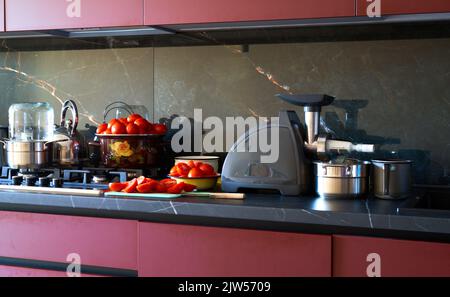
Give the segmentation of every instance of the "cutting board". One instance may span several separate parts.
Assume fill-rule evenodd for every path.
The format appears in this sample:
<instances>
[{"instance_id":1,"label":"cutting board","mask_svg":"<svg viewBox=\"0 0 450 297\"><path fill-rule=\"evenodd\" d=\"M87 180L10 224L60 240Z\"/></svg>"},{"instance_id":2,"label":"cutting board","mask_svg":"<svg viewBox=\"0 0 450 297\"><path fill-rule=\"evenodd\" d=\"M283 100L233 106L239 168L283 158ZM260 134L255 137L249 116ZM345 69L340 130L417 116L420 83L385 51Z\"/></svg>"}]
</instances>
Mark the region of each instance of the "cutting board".
<instances>
[{"instance_id":1,"label":"cutting board","mask_svg":"<svg viewBox=\"0 0 450 297\"><path fill-rule=\"evenodd\" d=\"M135 193L113 192L105 192L104 195L108 197L126 197L130 198L153 199L173 199L183 197L198 197L218 199L244 199L245 195L241 193L223 193L201 192L192 192L179 194L157 193Z\"/></svg>"}]
</instances>

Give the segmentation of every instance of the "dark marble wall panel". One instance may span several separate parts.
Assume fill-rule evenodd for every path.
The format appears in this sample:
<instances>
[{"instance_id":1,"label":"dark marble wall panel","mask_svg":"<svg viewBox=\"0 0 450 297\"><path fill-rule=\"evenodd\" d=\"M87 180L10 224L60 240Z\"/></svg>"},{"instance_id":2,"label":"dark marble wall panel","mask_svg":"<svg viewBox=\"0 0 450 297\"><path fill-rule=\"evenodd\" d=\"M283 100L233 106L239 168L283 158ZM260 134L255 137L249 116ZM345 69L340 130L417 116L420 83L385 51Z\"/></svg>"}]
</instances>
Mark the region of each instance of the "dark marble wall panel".
<instances>
[{"instance_id":1,"label":"dark marble wall panel","mask_svg":"<svg viewBox=\"0 0 450 297\"><path fill-rule=\"evenodd\" d=\"M0 57L0 100L7 110L10 103L19 102L44 101L52 103L56 111L55 118L59 117L62 100L71 99L76 101L81 114L80 121L82 128L87 123L91 124L95 121L103 122L103 111L106 105L117 100L123 100L130 104L145 106L150 112L150 116L153 117L153 48L135 48L130 49L73 50L26 52L1 52ZM7 113L0 113L0 125L7 125L8 121Z\"/></svg>"},{"instance_id":2,"label":"dark marble wall panel","mask_svg":"<svg viewBox=\"0 0 450 297\"><path fill-rule=\"evenodd\" d=\"M247 53L239 46L170 47L150 48L9 52L0 52L0 100L5 112L0 113L0 125L7 124L6 108L13 102L43 100L52 102L59 111L58 99L72 98L77 101L83 114L81 124L90 123L88 115L101 122L103 109L110 102L122 99L130 104L146 106L155 120L174 114L192 116L194 106L203 109L204 116L275 116L280 108L295 108L302 116L302 110L279 101L273 94L288 91L295 93L328 93L338 97L336 104L323 109L324 127L339 137L356 141L383 144L381 156L394 151L402 157L412 158L416 161L415 172L416 182L437 183L450 183L450 58L450 39L422 39L416 40L362 41L251 45Z\"/></svg>"},{"instance_id":3,"label":"dark marble wall panel","mask_svg":"<svg viewBox=\"0 0 450 297\"><path fill-rule=\"evenodd\" d=\"M155 48L155 107L157 117L175 113L192 116L193 107L201 107L205 116L257 115L266 116L276 115L280 108L295 108L274 98L274 94L287 91L295 93L327 93L337 96L338 100L334 106L323 108L325 126L334 132L336 136L362 142L384 144L379 155L394 155L414 159L416 183L449 183L450 163L450 39L430 40L363 41L347 42L258 45L250 46L249 52L242 53L239 47L227 47L223 46L207 47ZM303 110L296 108L301 115Z\"/></svg>"}]
</instances>

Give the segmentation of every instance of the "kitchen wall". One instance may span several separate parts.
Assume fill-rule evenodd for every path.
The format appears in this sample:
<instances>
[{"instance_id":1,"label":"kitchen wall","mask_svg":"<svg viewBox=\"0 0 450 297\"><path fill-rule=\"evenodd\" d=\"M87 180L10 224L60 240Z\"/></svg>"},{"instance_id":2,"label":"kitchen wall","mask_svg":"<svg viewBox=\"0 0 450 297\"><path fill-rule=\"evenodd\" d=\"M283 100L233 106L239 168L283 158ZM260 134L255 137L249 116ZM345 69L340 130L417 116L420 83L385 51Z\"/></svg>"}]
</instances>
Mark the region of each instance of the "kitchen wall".
<instances>
[{"instance_id":1,"label":"kitchen wall","mask_svg":"<svg viewBox=\"0 0 450 297\"><path fill-rule=\"evenodd\" d=\"M71 98L76 100L82 114L81 125L102 121L103 108L110 102L122 100L134 105L143 105L149 110L151 118L156 120L174 114L193 116L193 108L202 108L204 117L209 115L226 116L274 116L281 108L293 108L302 115L302 110L279 101L272 95L287 91L298 93L325 93L337 96L337 104L323 109L324 126L338 137L364 142L382 144L382 155L392 155L415 160L415 178L417 183L431 183L450 184L450 58L450 39L423 39L416 40L360 41L313 43L251 45L247 53L239 46L177 47L23 52L8 51L0 53L0 99L5 110L0 115L0 125L7 125L7 109L10 103L24 101L50 101L59 110L59 100Z\"/></svg>"}]
</instances>

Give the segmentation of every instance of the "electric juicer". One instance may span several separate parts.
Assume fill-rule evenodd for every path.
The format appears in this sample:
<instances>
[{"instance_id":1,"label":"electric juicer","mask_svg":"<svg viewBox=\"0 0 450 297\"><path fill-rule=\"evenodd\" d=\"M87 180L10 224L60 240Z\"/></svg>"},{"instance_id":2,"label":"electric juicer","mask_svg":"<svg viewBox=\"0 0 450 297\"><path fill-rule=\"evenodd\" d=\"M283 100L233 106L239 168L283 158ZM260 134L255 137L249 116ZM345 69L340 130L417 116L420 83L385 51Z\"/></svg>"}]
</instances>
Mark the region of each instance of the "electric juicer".
<instances>
[{"instance_id":1,"label":"electric juicer","mask_svg":"<svg viewBox=\"0 0 450 297\"><path fill-rule=\"evenodd\" d=\"M278 123L270 122L263 126L252 129L243 134L231 148L223 164L222 177L222 190L228 192L237 192L247 189L270 190L277 190L283 195L296 195L310 193L314 186L313 162L319 158L323 158L332 153L338 154L352 151L370 153L374 152L374 144L354 144L348 141L336 140L332 139L330 134L319 134L321 108L332 103L335 98L331 96L322 94L296 95L278 94L277 97L296 106L303 106L305 115L305 125L303 125L295 111L285 110L280 110ZM264 163L261 158L264 154L259 148L255 147L258 135L264 130L271 130L271 128L278 128L279 138L279 150L278 159L272 163ZM243 147L249 148L245 151L239 150Z\"/></svg>"}]
</instances>

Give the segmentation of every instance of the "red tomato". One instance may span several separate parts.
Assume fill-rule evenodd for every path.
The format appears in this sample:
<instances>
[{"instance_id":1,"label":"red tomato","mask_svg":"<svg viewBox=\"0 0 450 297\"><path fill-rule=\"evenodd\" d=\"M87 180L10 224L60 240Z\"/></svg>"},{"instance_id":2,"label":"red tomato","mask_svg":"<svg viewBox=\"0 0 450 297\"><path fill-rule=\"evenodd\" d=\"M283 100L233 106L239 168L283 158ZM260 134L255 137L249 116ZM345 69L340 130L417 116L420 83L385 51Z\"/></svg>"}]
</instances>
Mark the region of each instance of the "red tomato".
<instances>
[{"instance_id":1,"label":"red tomato","mask_svg":"<svg viewBox=\"0 0 450 297\"><path fill-rule=\"evenodd\" d=\"M167 127L163 124L154 124L152 130L154 134L158 134L161 135L166 134L167 130Z\"/></svg>"},{"instance_id":2,"label":"red tomato","mask_svg":"<svg viewBox=\"0 0 450 297\"><path fill-rule=\"evenodd\" d=\"M185 183L183 190L186 192L190 192L194 191L197 187L194 185L189 184Z\"/></svg>"},{"instance_id":3,"label":"red tomato","mask_svg":"<svg viewBox=\"0 0 450 297\"><path fill-rule=\"evenodd\" d=\"M125 182L123 183L117 182L115 183L110 183L109 185L109 189L114 192L119 192L126 188L128 185L129 184Z\"/></svg>"},{"instance_id":4,"label":"red tomato","mask_svg":"<svg viewBox=\"0 0 450 297\"><path fill-rule=\"evenodd\" d=\"M97 129L96 132L97 134L101 134L105 131L107 130L107 124L105 123L101 124L100 124Z\"/></svg>"},{"instance_id":5,"label":"red tomato","mask_svg":"<svg viewBox=\"0 0 450 297\"><path fill-rule=\"evenodd\" d=\"M179 163L175 166L177 166L177 170L179 175L182 176L187 176L189 173L191 169L186 163Z\"/></svg>"},{"instance_id":6,"label":"red tomato","mask_svg":"<svg viewBox=\"0 0 450 297\"><path fill-rule=\"evenodd\" d=\"M136 187L137 189L138 183L137 178L132 179L134 180L129 181L127 187L122 190L124 192L128 193L132 193L136 192Z\"/></svg>"},{"instance_id":7,"label":"red tomato","mask_svg":"<svg viewBox=\"0 0 450 297\"><path fill-rule=\"evenodd\" d=\"M178 167L177 166L173 166L170 171L169 175L171 176L178 177L179 175L178 171Z\"/></svg>"},{"instance_id":8,"label":"red tomato","mask_svg":"<svg viewBox=\"0 0 450 297\"><path fill-rule=\"evenodd\" d=\"M118 121L122 123L122 124L126 126L128 123L127 118L119 118Z\"/></svg>"},{"instance_id":9,"label":"red tomato","mask_svg":"<svg viewBox=\"0 0 450 297\"><path fill-rule=\"evenodd\" d=\"M119 120L112 125L111 130L112 134L126 134L127 132L126 127L127 126L123 125Z\"/></svg>"},{"instance_id":10,"label":"red tomato","mask_svg":"<svg viewBox=\"0 0 450 297\"><path fill-rule=\"evenodd\" d=\"M157 181L153 180L149 181L151 182L144 183L140 185L137 186L137 191L140 193L152 193L157 192L157 188L159 184Z\"/></svg>"},{"instance_id":11,"label":"red tomato","mask_svg":"<svg viewBox=\"0 0 450 297\"><path fill-rule=\"evenodd\" d=\"M200 177L204 176L204 175L203 171L196 167L194 168L193 168L189 171L188 176L188 177L193 178Z\"/></svg>"},{"instance_id":12,"label":"red tomato","mask_svg":"<svg viewBox=\"0 0 450 297\"><path fill-rule=\"evenodd\" d=\"M139 118L135 120L134 123L136 125L141 129L143 129L147 131L150 130L151 126L151 124L145 119L143 118Z\"/></svg>"},{"instance_id":13,"label":"red tomato","mask_svg":"<svg viewBox=\"0 0 450 297\"><path fill-rule=\"evenodd\" d=\"M129 115L127 119L128 123L134 123L137 119L142 118L142 116L138 114L132 114L130 115Z\"/></svg>"},{"instance_id":14,"label":"red tomato","mask_svg":"<svg viewBox=\"0 0 450 297\"><path fill-rule=\"evenodd\" d=\"M144 176L141 176L137 178L138 185L142 185L141 184L149 182L151 179L149 179Z\"/></svg>"},{"instance_id":15,"label":"red tomato","mask_svg":"<svg viewBox=\"0 0 450 297\"><path fill-rule=\"evenodd\" d=\"M204 162L198 161L194 161L195 167L200 167L203 163Z\"/></svg>"},{"instance_id":16,"label":"red tomato","mask_svg":"<svg viewBox=\"0 0 450 297\"><path fill-rule=\"evenodd\" d=\"M197 167L204 173L205 176L212 176L216 175L214 168L209 164L205 163L204 163Z\"/></svg>"},{"instance_id":17,"label":"red tomato","mask_svg":"<svg viewBox=\"0 0 450 297\"><path fill-rule=\"evenodd\" d=\"M126 130L128 134L139 134L140 132L140 130L138 126L133 123L129 123L128 125L127 123Z\"/></svg>"},{"instance_id":18,"label":"red tomato","mask_svg":"<svg viewBox=\"0 0 450 297\"><path fill-rule=\"evenodd\" d=\"M190 160L186 163L188 164L190 168L192 168L196 167L195 164L196 163L192 160Z\"/></svg>"},{"instance_id":19,"label":"red tomato","mask_svg":"<svg viewBox=\"0 0 450 297\"><path fill-rule=\"evenodd\" d=\"M113 125L117 122L119 121L116 119L111 119L107 125L107 129L111 129Z\"/></svg>"},{"instance_id":20,"label":"red tomato","mask_svg":"<svg viewBox=\"0 0 450 297\"><path fill-rule=\"evenodd\" d=\"M171 187L167 189L167 193L174 194L179 194L183 191L185 184L184 182L181 182L177 184L172 186Z\"/></svg>"},{"instance_id":21,"label":"red tomato","mask_svg":"<svg viewBox=\"0 0 450 297\"><path fill-rule=\"evenodd\" d=\"M112 134L111 131L111 129L108 129L106 130L101 134Z\"/></svg>"}]
</instances>

